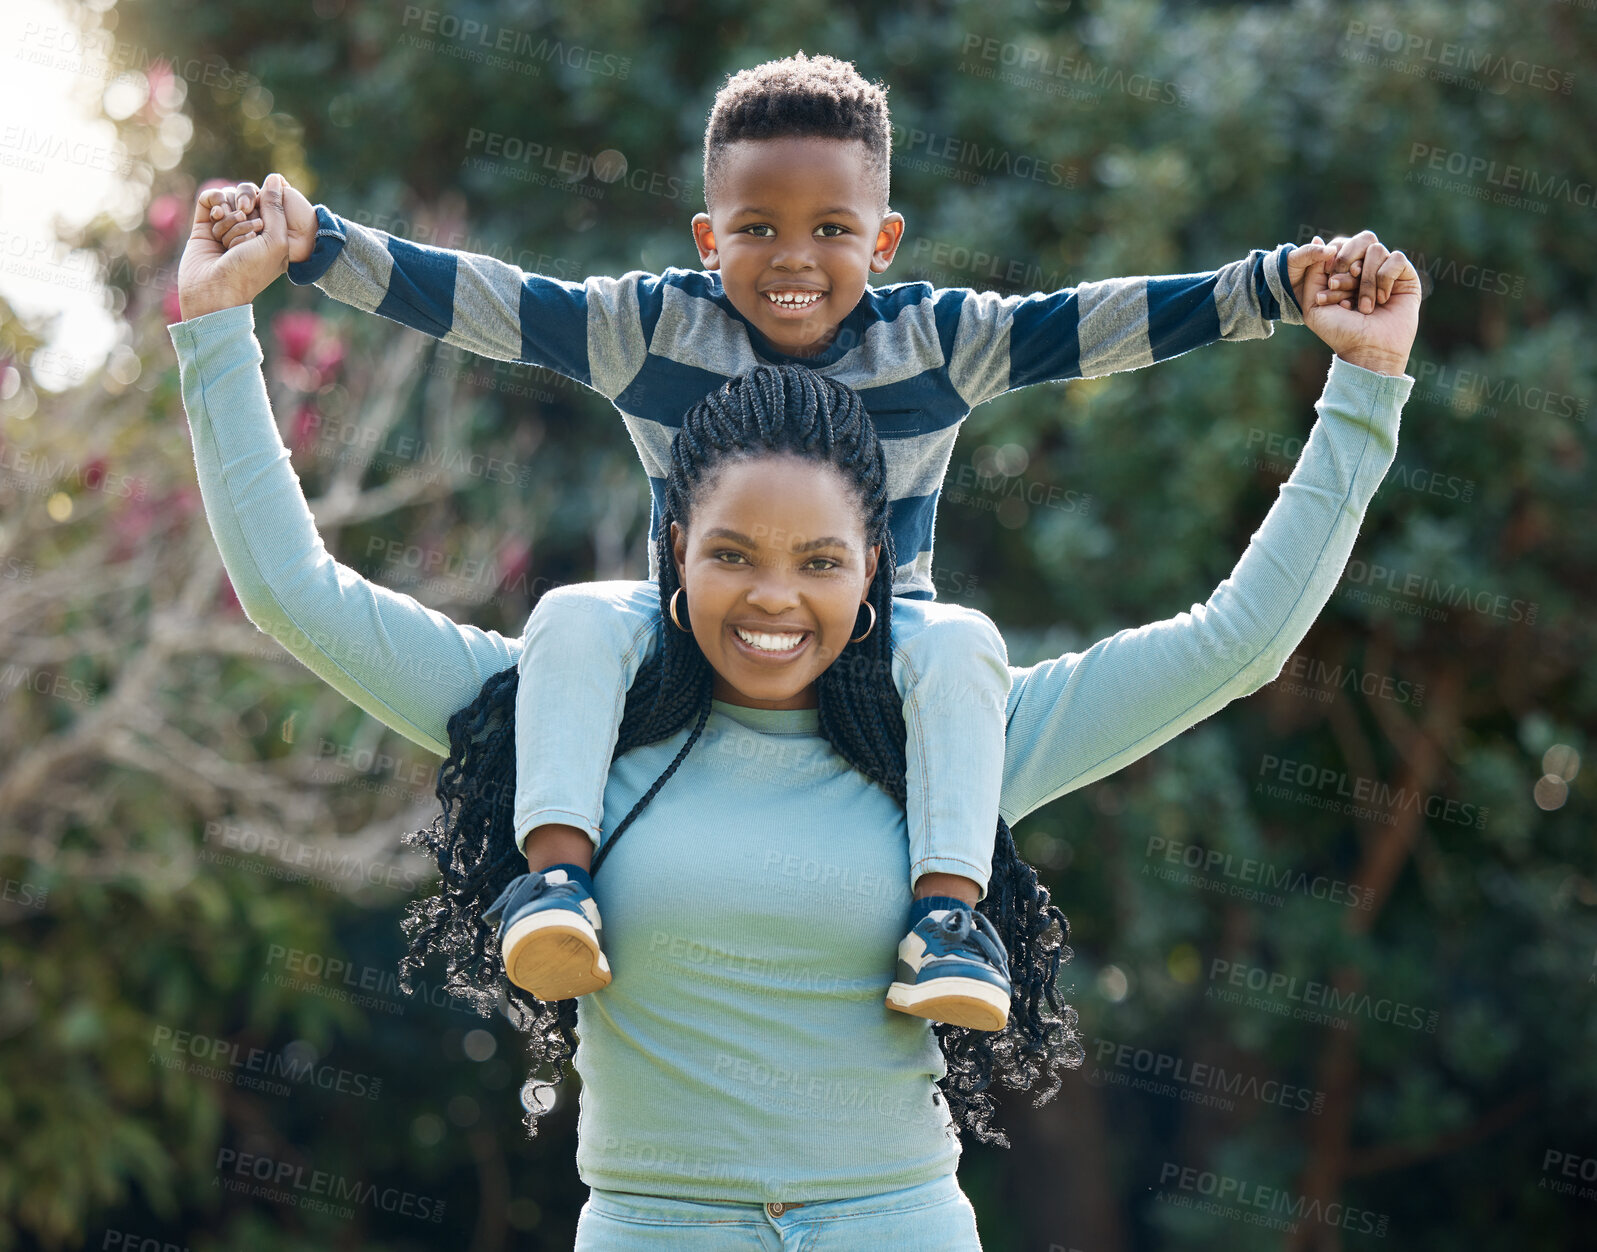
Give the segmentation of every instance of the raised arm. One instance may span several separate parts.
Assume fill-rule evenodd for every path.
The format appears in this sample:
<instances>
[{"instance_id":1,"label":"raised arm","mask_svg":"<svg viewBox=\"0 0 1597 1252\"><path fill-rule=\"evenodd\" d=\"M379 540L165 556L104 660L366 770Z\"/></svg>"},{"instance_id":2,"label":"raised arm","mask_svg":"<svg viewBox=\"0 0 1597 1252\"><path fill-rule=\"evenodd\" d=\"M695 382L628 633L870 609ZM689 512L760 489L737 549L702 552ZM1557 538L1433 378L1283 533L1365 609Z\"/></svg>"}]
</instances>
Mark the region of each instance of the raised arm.
<instances>
[{"instance_id":1,"label":"raised arm","mask_svg":"<svg viewBox=\"0 0 1597 1252\"><path fill-rule=\"evenodd\" d=\"M1383 304L1390 282L1376 292L1372 272L1361 264L1369 249L1381 246L1373 233L1364 231L1353 236L1253 252L1214 271L1169 276L1113 278L1048 293L1004 297L995 293L946 293L961 300L949 368L950 381L971 407L1005 392L1041 382L1097 377L1151 365L1213 342L1270 337L1276 320L1304 324L1304 283L1311 268L1333 262L1316 289L1335 301L1358 289L1361 268L1371 276L1365 287Z\"/></svg>"},{"instance_id":2,"label":"raised arm","mask_svg":"<svg viewBox=\"0 0 1597 1252\"><path fill-rule=\"evenodd\" d=\"M635 376L645 357L644 320L658 313L659 279L639 271L618 278L594 277L578 282L527 271L493 257L414 243L348 220L320 205L314 206L284 182L286 210L291 228L289 278L297 284L314 284L329 295L362 311L375 313L486 357L532 363L559 373L614 399ZM250 182L213 192L213 235L236 245L259 229L256 216L261 191Z\"/></svg>"},{"instance_id":3,"label":"raised arm","mask_svg":"<svg viewBox=\"0 0 1597 1252\"><path fill-rule=\"evenodd\" d=\"M1086 650L1012 672L1000 812L1010 823L1060 795L1112 774L1228 704L1273 680L1323 608L1345 567L1369 502L1395 457L1400 409L1414 382L1403 372L1417 321L1419 282L1401 253L1391 253L1391 267L1402 273L1387 304L1368 316L1351 309L1313 307L1308 324L1338 350L1317 408L1318 417L1295 468L1231 574L1202 605L1163 621L1121 631ZM1383 247L1375 264L1389 259Z\"/></svg>"},{"instance_id":4,"label":"raised arm","mask_svg":"<svg viewBox=\"0 0 1597 1252\"><path fill-rule=\"evenodd\" d=\"M447 719L475 698L486 678L518 662L521 641L455 622L411 598L369 581L331 557L322 541L272 414L260 368L261 352L253 332L252 298L287 264L283 229L226 254L208 237L202 205L180 272L180 297L186 320L171 326L204 506L228 574L246 615L316 674L386 725L441 756L448 756ZM273 208L267 200L268 235Z\"/></svg>"}]
</instances>

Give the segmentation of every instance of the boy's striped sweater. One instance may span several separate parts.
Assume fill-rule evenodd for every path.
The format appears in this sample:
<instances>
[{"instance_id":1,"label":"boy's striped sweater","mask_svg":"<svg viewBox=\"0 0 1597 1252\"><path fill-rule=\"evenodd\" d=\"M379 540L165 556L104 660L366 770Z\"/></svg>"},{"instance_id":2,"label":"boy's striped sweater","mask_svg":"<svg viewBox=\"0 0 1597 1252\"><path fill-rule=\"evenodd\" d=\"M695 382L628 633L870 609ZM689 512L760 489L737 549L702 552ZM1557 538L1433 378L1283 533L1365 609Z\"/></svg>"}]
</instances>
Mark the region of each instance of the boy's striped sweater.
<instances>
[{"instance_id":1,"label":"boy's striped sweater","mask_svg":"<svg viewBox=\"0 0 1597 1252\"><path fill-rule=\"evenodd\" d=\"M885 444L897 567L894 591L915 598L933 598L932 553L936 504L959 426L975 405L1033 383L1095 377L1149 365L1214 341L1268 337L1276 319L1299 325L1304 321L1287 277L1288 243L1202 274L1111 279L1050 293L1009 296L914 282L868 288L823 354L798 359L778 351L731 305L717 273L673 268L572 282L532 274L492 258L419 245L357 225L318 205L319 235L311 258L289 266L290 279L482 355L549 368L605 395L620 411L650 479L652 537L657 529L671 442L684 413L705 395L762 362L802 364L857 389ZM658 576L653 543L649 544L650 578Z\"/></svg>"}]
</instances>

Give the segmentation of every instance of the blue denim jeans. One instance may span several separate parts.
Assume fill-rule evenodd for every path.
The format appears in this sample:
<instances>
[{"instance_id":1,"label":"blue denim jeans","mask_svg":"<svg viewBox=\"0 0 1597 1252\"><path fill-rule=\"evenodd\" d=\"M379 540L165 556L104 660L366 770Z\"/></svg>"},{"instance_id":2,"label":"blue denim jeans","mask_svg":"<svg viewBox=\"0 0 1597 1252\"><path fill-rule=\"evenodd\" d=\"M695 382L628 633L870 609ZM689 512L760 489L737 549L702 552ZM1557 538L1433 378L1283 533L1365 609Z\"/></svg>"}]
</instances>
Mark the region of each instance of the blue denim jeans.
<instances>
[{"instance_id":1,"label":"blue denim jeans","mask_svg":"<svg viewBox=\"0 0 1597 1252\"><path fill-rule=\"evenodd\" d=\"M980 1252L974 1209L951 1173L939 1179L900 1190L842 1200L806 1203L795 1207L772 1204L700 1202L593 1189L580 1214L573 1252L674 1252L749 1252L766 1249L787 1252L880 1252L908 1248L920 1252Z\"/></svg>"},{"instance_id":2,"label":"blue denim jeans","mask_svg":"<svg viewBox=\"0 0 1597 1252\"><path fill-rule=\"evenodd\" d=\"M513 814L518 842L538 824L559 823L586 830L598 846L602 824L604 790L627 692L639 668L657 648L661 631L677 628L662 620L657 582L612 581L562 586L542 596L524 629L516 710L517 772ZM903 699L907 738L907 822L911 853L910 884L927 872L946 872L974 880L984 895L990 873L1004 759L1004 733L1010 678L1003 639L987 616L959 605L895 597L893 604L893 679Z\"/></svg>"}]
</instances>

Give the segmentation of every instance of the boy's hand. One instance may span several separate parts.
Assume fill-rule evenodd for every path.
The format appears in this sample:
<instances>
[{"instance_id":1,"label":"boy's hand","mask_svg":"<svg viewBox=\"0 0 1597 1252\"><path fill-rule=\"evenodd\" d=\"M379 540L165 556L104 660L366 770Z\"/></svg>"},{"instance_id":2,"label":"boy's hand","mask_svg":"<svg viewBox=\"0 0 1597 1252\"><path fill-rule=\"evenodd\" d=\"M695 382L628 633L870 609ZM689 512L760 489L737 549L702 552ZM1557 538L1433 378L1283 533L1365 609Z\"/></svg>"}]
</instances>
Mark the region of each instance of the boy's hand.
<instances>
[{"instance_id":1,"label":"boy's hand","mask_svg":"<svg viewBox=\"0 0 1597 1252\"><path fill-rule=\"evenodd\" d=\"M210 212L213 237L228 249L254 237L263 227L260 210L261 188L252 182L245 181L231 187L214 188L202 194L201 202ZM318 224L314 208L307 198L280 176L288 233L289 261L296 262L308 260L314 248Z\"/></svg>"},{"instance_id":2,"label":"boy's hand","mask_svg":"<svg viewBox=\"0 0 1597 1252\"><path fill-rule=\"evenodd\" d=\"M196 202L195 217L190 237L179 264L178 287L180 310L184 320L249 303L285 270L288 264L287 236L280 176L274 174L268 176L264 190L257 195L262 202L263 227L229 250L214 236L211 192L201 193Z\"/></svg>"},{"instance_id":3,"label":"boy's hand","mask_svg":"<svg viewBox=\"0 0 1597 1252\"><path fill-rule=\"evenodd\" d=\"M1338 301L1330 292L1338 254L1335 244L1323 244L1317 235L1309 248L1320 248L1321 263L1309 265L1304 271L1302 300L1306 325L1344 359L1369 370L1390 375L1403 375L1416 334L1422 286L1416 270L1402 252L1389 252L1378 240L1370 243L1362 256L1363 280L1378 293L1386 293L1378 298L1359 293L1360 304L1370 303L1369 313L1353 307L1350 298Z\"/></svg>"},{"instance_id":4,"label":"boy's hand","mask_svg":"<svg viewBox=\"0 0 1597 1252\"><path fill-rule=\"evenodd\" d=\"M1377 305L1384 304L1391 291L1391 277L1383 284L1379 280L1376 266L1365 266L1364 260L1372 245L1381 246L1373 231L1365 230L1351 237L1336 236L1326 243L1316 234L1313 243L1296 247L1287 257L1289 279L1300 306L1306 310L1310 301L1305 296L1303 285L1305 276L1311 267L1323 264L1327 255L1334 256L1335 262L1324 290L1317 293L1316 302L1320 304L1339 302L1343 309L1352 309L1356 299L1361 312L1371 313Z\"/></svg>"}]
</instances>

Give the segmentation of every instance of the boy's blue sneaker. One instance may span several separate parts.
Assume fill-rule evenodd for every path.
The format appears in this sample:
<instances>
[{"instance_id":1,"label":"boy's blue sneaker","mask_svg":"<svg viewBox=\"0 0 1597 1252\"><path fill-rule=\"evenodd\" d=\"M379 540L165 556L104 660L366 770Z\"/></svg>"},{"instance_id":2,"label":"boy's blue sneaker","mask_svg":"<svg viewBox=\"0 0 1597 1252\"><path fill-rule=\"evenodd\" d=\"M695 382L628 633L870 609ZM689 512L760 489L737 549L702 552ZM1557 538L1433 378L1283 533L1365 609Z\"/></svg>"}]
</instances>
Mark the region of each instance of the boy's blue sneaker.
<instances>
[{"instance_id":1,"label":"boy's blue sneaker","mask_svg":"<svg viewBox=\"0 0 1597 1252\"><path fill-rule=\"evenodd\" d=\"M919 921L899 944L895 980L887 991L886 1004L895 1010L970 1029L996 1031L1005 1028L1012 993L1006 953L997 931L985 916L967 907L935 910Z\"/></svg>"},{"instance_id":2,"label":"boy's blue sneaker","mask_svg":"<svg viewBox=\"0 0 1597 1252\"><path fill-rule=\"evenodd\" d=\"M513 880L482 916L489 923L500 917L499 937L504 965L511 982L542 1001L552 1002L584 995L608 985L613 975L601 947L602 924L596 903L585 886L571 879L563 869L556 868L545 872L530 872Z\"/></svg>"}]
</instances>

